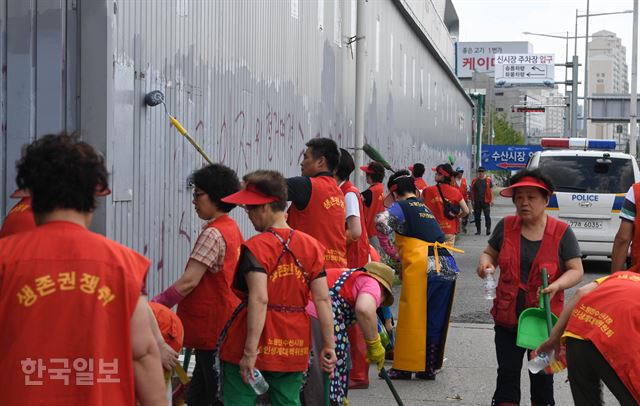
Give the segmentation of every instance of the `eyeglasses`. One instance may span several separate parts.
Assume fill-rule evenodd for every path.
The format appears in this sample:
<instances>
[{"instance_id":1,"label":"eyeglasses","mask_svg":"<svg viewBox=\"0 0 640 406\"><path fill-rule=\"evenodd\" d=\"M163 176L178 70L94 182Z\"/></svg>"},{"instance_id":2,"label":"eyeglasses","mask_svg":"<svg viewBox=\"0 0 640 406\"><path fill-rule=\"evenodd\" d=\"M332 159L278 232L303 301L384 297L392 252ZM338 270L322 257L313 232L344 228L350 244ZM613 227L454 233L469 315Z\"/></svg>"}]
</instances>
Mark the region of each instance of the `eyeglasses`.
<instances>
[{"instance_id":1,"label":"eyeglasses","mask_svg":"<svg viewBox=\"0 0 640 406\"><path fill-rule=\"evenodd\" d=\"M206 194L206 192L202 191L198 191L194 190L192 195L194 200L196 200L201 196Z\"/></svg>"}]
</instances>

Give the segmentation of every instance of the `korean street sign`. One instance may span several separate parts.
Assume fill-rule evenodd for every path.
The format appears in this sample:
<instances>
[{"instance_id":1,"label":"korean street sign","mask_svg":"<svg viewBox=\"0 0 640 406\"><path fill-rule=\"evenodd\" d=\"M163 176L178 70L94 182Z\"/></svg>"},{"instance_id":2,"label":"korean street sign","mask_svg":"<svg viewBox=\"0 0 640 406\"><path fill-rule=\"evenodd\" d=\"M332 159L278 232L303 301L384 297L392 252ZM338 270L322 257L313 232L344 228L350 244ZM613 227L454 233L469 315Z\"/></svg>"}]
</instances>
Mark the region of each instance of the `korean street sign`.
<instances>
[{"instance_id":1,"label":"korean street sign","mask_svg":"<svg viewBox=\"0 0 640 406\"><path fill-rule=\"evenodd\" d=\"M517 170L525 168L530 158L534 152L542 150L542 146L534 145L529 146L521 145L492 145L482 144L481 163L487 170Z\"/></svg>"},{"instance_id":2,"label":"korean street sign","mask_svg":"<svg viewBox=\"0 0 640 406\"><path fill-rule=\"evenodd\" d=\"M519 112L538 113L544 113L545 111L545 107L516 107L515 110L515 112Z\"/></svg>"},{"instance_id":3,"label":"korean street sign","mask_svg":"<svg viewBox=\"0 0 640 406\"><path fill-rule=\"evenodd\" d=\"M501 87L524 86L543 86L554 87L554 76L555 70L553 54L500 54L495 56L495 87Z\"/></svg>"}]
</instances>

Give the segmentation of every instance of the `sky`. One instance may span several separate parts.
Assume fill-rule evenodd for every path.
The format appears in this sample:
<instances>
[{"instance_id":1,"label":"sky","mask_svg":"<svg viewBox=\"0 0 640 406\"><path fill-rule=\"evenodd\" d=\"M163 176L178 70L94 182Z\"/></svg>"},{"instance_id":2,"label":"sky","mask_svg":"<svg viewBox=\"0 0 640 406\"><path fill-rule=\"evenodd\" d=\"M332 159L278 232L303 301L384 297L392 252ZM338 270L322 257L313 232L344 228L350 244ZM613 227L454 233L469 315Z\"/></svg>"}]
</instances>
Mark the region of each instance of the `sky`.
<instances>
[{"instance_id":1,"label":"sky","mask_svg":"<svg viewBox=\"0 0 640 406\"><path fill-rule=\"evenodd\" d=\"M586 14L587 0L453 0L460 22L460 41L527 41L533 44L534 53L554 53L556 63L564 63L566 40L538 36L524 35L524 31L564 36L568 30L570 37L574 35L576 8L581 16ZM617 15L595 16L589 18L589 35L603 29L616 33L626 48L629 77L631 73L631 59L633 24L633 13ZM589 14L633 10L633 0L589 0ZM578 50L579 62L583 64L585 49L585 38L578 38ZM585 35L585 18L578 18L578 35ZM556 81L564 80L564 68L556 67ZM574 48L574 39L569 39L569 60L573 54ZM579 81L584 82L584 69L580 66ZM564 91L562 85L559 90Z\"/></svg>"}]
</instances>

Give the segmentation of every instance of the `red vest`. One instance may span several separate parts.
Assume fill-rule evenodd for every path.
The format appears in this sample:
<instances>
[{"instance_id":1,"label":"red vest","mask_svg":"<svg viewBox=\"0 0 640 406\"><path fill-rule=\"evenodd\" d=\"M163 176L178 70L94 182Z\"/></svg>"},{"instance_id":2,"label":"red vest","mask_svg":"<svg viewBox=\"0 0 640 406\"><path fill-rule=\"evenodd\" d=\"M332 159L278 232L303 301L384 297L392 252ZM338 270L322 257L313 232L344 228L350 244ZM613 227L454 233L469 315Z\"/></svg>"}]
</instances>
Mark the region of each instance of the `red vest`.
<instances>
[{"instance_id":1,"label":"red vest","mask_svg":"<svg viewBox=\"0 0 640 406\"><path fill-rule=\"evenodd\" d=\"M486 185L484 199L484 203L491 203L493 199L493 195L491 189L491 179L487 176L485 179ZM479 179L477 177L472 180L472 187L471 185L472 192L472 196L475 197L475 185Z\"/></svg>"},{"instance_id":2,"label":"red vest","mask_svg":"<svg viewBox=\"0 0 640 406\"><path fill-rule=\"evenodd\" d=\"M355 283L358 276L365 274L364 272L360 271L354 271L347 279L340 290L339 295L345 299L353 308L355 308L356 302L356 297L353 296L353 287ZM326 269L327 280L327 284L329 288L333 287L335 283L344 272L349 269L343 268L332 268L330 269Z\"/></svg>"},{"instance_id":3,"label":"red vest","mask_svg":"<svg viewBox=\"0 0 640 406\"><path fill-rule=\"evenodd\" d=\"M525 293L525 308L539 307L537 296L538 290L542 284L542 276L541 269L546 268L550 284L561 276L561 266L558 254L561 239L569 225L548 215L543 238L536 256L533 262L526 285L520 282L520 248L522 224L520 218L516 216L506 216L504 220L504 237L498 260L500 271L499 281L496 290L496 297L491 311L495 324L510 328L517 326L516 304L518 292L521 288ZM551 311L558 316L562 310L564 299L564 292L560 291L551 299Z\"/></svg>"},{"instance_id":4,"label":"red vest","mask_svg":"<svg viewBox=\"0 0 640 406\"><path fill-rule=\"evenodd\" d=\"M305 210L298 210L293 203L288 210L288 223L292 228L308 234L318 240L326 249L324 257L326 267L343 267L347 266L346 247L346 235L344 230L345 216L344 196L333 178L329 176L319 176L310 178L312 189L310 200Z\"/></svg>"},{"instance_id":5,"label":"red vest","mask_svg":"<svg viewBox=\"0 0 640 406\"><path fill-rule=\"evenodd\" d=\"M0 238L6 237L17 233L34 229L36 226L32 210L31 201L31 197L24 197L9 211L0 230Z\"/></svg>"},{"instance_id":6,"label":"red vest","mask_svg":"<svg viewBox=\"0 0 640 406\"><path fill-rule=\"evenodd\" d=\"M362 267L369 262L369 244L365 221L361 195L359 191L350 181L345 181L340 188L345 196L349 192L354 193L358 200L360 216L361 234L357 241L353 242L347 246L347 268L355 268Z\"/></svg>"},{"instance_id":7,"label":"red vest","mask_svg":"<svg viewBox=\"0 0 640 406\"><path fill-rule=\"evenodd\" d=\"M290 253L283 253L283 244L269 232L263 232L247 241L243 244L255 257L267 273L268 305L264 327L258 345L259 354L255 366L260 370L280 372L298 372L306 370L308 366L308 357L311 340L309 317L304 309L310 298L310 287L301 270ZM302 266L310 281L314 280L323 269L322 262L317 259L323 256L323 247L311 236L296 230L289 244L290 249ZM221 347L221 358L227 362L238 364L243 355L247 331L247 309L245 306L235 318ZM275 230L286 242L291 231L287 229ZM237 291L238 296L246 301L247 293Z\"/></svg>"},{"instance_id":8,"label":"red vest","mask_svg":"<svg viewBox=\"0 0 640 406\"><path fill-rule=\"evenodd\" d=\"M368 188L372 193L371 203L369 207L364 206L364 215L366 226L367 233L368 237L372 237L377 235L375 223L375 218L377 214L385 210L384 205L384 186L380 183L375 183Z\"/></svg>"},{"instance_id":9,"label":"red vest","mask_svg":"<svg viewBox=\"0 0 640 406\"><path fill-rule=\"evenodd\" d=\"M462 195L464 200L468 200L468 189L466 180L463 176L460 181L460 185L457 186L459 190Z\"/></svg>"},{"instance_id":10,"label":"red vest","mask_svg":"<svg viewBox=\"0 0 640 406\"><path fill-rule=\"evenodd\" d=\"M240 302L232 291L231 287L235 270L239 257L240 248L243 241L242 235L235 221L227 215L222 215L209 223L207 227L217 228L225 241L226 249L222 270L214 273L207 270L194 290L179 303L177 313L183 323L185 332L184 343L185 347L191 348L211 350L215 349L217 341L221 331L229 317Z\"/></svg>"},{"instance_id":11,"label":"red vest","mask_svg":"<svg viewBox=\"0 0 640 406\"><path fill-rule=\"evenodd\" d=\"M636 209L636 215L634 221L634 232L633 239L631 245L631 257L633 266L640 264L640 182L634 184L633 187Z\"/></svg>"},{"instance_id":12,"label":"red vest","mask_svg":"<svg viewBox=\"0 0 640 406\"><path fill-rule=\"evenodd\" d=\"M628 271L621 271L613 274L602 282L595 290L580 299L574 308L569 319L566 330L592 342L613 369L637 402L640 403L640 352L637 347L640 340L640 307L637 300L640 295L640 277L637 273Z\"/></svg>"},{"instance_id":13,"label":"red vest","mask_svg":"<svg viewBox=\"0 0 640 406\"><path fill-rule=\"evenodd\" d=\"M424 204L431 210L442 230L444 234L457 234L458 219L448 219L444 214L444 204L437 186L436 184L425 189L422 196ZM445 183L439 183L440 187L442 191L442 195L451 203L458 204L464 198L460 194L458 188Z\"/></svg>"},{"instance_id":14,"label":"red vest","mask_svg":"<svg viewBox=\"0 0 640 406\"><path fill-rule=\"evenodd\" d=\"M71 222L57 221L47 223L28 233L22 233L0 240L0 275L2 293L0 297L0 348L4 349L0 361L0 387L11 389L4 391L2 402L8 405L24 404L57 405L134 405L135 393L131 336L131 318L140 297L141 287L150 262L132 250Z\"/></svg>"},{"instance_id":15,"label":"red vest","mask_svg":"<svg viewBox=\"0 0 640 406\"><path fill-rule=\"evenodd\" d=\"M427 188L428 185L427 184L422 177L418 177L420 178L415 178L415 179L414 183L417 190L417 194L416 192L417 197L420 197L422 193L423 190Z\"/></svg>"}]
</instances>

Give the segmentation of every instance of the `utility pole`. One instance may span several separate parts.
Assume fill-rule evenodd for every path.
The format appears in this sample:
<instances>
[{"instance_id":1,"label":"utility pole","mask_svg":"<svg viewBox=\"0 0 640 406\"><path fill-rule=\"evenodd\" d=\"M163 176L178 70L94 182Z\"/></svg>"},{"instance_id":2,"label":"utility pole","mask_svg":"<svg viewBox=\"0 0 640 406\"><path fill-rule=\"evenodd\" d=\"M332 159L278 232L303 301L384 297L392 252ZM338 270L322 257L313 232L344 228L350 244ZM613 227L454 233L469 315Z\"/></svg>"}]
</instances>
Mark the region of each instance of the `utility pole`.
<instances>
[{"instance_id":1,"label":"utility pole","mask_svg":"<svg viewBox=\"0 0 640 406\"><path fill-rule=\"evenodd\" d=\"M356 46L356 85L355 94L356 98L355 103L355 164L357 169L364 164L364 153L363 149L364 141L365 111L365 97L367 80L366 77L367 72L366 63L366 36L365 38L366 27L365 0L357 0L357 7L356 34L355 42ZM363 177L356 175L355 181L357 186L362 189L364 185ZM356 171L356 173L361 173L361 171Z\"/></svg>"},{"instance_id":2,"label":"utility pole","mask_svg":"<svg viewBox=\"0 0 640 406\"><path fill-rule=\"evenodd\" d=\"M470 95L471 98L477 100L476 119L476 130L475 145L476 145L474 161L475 165L475 168L481 166L482 140L482 122L484 114L485 100L485 95L476 93Z\"/></svg>"},{"instance_id":3,"label":"utility pole","mask_svg":"<svg viewBox=\"0 0 640 406\"><path fill-rule=\"evenodd\" d=\"M584 109L583 114L583 127L585 138L588 136L588 122L590 114L590 103L588 97L589 90L588 85L588 74L589 64L588 60L589 42L589 15L590 9L589 5L591 1L587 0L586 21L585 45L584 70L584 96L583 105Z\"/></svg>"},{"instance_id":4,"label":"utility pole","mask_svg":"<svg viewBox=\"0 0 640 406\"><path fill-rule=\"evenodd\" d=\"M526 109L527 105L527 95L525 92L524 99L524 104L525 110L523 114L524 114L524 133L525 145L529 145L529 140L527 128L527 113Z\"/></svg>"},{"instance_id":5,"label":"utility pole","mask_svg":"<svg viewBox=\"0 0 640 406\"><path fill-rule=\"evenodd\" d=\"M577 137L577 123L578 107L577 103L578 85L578 59L577 55L574 55L572 61L572 82L571 107L572 111L571 128L571 137Z\"/></svg>"},{"instance_id":6,"label":"utility pole","mask_svg":"<svg viewBox=\"0 0 640 406\"><path fill-rule=\"evenodd\" d=\"M631 82L630 109L630 118L629 145L630 154L636 157L638 156L636 135L637 137L637 76L638 32L638 0L634 0L633 19L632 59Z\"/></svg>"},{"instance_id":7,"label":"utility pole","mask_svg":"<svg viewBox=\"0 0 640 406\"><path fill-rule=\"evenodd\" d=\"M565 98L565 103L567 106L564 111L563 126L563 136L567 138L570 132L569 128L570 118L570 111L567 98L569 96L567 90L568 70L566 65L568 61L568 49L569 33L567 30L566 34L565 51L565 60L564 58L565 66L565 70L564 68L565 74L564 82Z\"/></svg>"}]
</instances>

